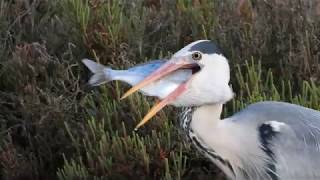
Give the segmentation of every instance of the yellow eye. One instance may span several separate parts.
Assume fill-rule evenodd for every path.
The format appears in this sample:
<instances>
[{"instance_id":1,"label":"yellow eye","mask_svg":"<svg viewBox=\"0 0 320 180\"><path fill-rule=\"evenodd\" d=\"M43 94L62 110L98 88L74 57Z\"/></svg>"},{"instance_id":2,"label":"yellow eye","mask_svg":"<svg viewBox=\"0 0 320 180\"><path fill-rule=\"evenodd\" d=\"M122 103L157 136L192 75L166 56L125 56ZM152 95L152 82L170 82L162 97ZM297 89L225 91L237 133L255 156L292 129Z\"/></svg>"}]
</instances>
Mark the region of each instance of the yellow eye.
<instances>
[{"instance_id":1,"label":"yellow eye","mask_svg":"<svg viewBox=\"0 0 320 180\"><path fill-rule=\"evenodd\" d=\"M196 60L200 60L202 58L202 54L199 52L194 52L192 55L192 59Z\"/></svg>"}]
</instances>

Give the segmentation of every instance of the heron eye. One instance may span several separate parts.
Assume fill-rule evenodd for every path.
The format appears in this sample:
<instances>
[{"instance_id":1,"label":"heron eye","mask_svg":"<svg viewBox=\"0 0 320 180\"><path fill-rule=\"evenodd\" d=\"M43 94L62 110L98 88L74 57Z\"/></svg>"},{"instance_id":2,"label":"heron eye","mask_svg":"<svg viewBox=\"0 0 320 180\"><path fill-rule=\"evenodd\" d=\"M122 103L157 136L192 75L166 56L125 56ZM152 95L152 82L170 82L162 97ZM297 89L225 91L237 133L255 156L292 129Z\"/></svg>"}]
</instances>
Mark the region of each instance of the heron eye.
<instances>
[{"instance_id":1,"label":"heron eye","mask_svg":"<svg viewBox=\"0 0 320 180\"><path fill-rule=\"evenodd\" d=\"M202 58L202 54L200 52L196 52L192 54L192 59L196 60L200 60Z\"/></svg>"}]
</instances>

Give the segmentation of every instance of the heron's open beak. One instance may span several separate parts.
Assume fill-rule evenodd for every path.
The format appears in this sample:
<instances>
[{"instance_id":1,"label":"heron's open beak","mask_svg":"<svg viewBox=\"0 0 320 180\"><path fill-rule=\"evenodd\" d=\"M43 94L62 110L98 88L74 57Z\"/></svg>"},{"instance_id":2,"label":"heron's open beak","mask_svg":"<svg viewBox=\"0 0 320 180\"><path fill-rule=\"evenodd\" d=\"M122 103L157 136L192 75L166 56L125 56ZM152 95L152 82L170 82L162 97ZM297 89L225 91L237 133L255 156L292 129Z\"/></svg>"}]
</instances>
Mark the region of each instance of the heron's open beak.
<instances>
[{"instance_id":1,"label":"heron's open beak","mask_svg":"<svg viewBox=\"0 0 320 180\"><path fill-rule=\"evenodd\" d=\"M122 100L138 90L151 83L162 78L171 73L179 69L183 69L187 68L188 69L199 68L199 66L195 61L185 57L181 58L174 58L170 60L163 65L139 83L127 91L121 98ZM159 111L168 104L173 101L186 90L187 81L177 87L177 88L161 101L152 107L150 111L144 117L136 127L135 129L137 129L141 126L145 124L147 122Z\"/></svg>"}]
</instances>

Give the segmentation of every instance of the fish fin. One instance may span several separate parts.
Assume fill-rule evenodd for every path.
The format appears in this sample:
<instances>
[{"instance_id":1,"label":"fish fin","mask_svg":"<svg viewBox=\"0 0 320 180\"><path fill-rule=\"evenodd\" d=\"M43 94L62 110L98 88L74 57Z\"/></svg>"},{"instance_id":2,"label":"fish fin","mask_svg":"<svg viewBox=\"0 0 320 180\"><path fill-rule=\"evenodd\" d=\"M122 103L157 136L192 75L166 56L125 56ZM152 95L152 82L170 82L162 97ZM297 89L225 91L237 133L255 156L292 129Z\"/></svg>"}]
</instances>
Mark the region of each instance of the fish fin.
<instances>
[{"instance_id":1,"label":"fish fin","mask_svg":"<svg viewBox=\"0 0 320 180\"><path fill-rule=\"evenodd\" d=\"M110 80L107 78L106 79L105 73L104 75L103 71L101 71L96 73L90 78L89 83L92 86L98 86L102 84L106 83Z\"/></svg>"},{"instance_id":2,"label":"fish fin","mask_svg":"<svg viewBox=\"0 0 320 180\"><path fill-rule=\"evenodd\" d=\"M112 77L112 69L104 66L93 61L88 59L83 59L82 61L88 68L92 73L94 73L91 78L90 77L89 84L92 86L98 86L102 84L106 83L113 80Z\"/></svg>"},{"instance_id":3,"label":"fish fin","mask_svg":"<svg viewBox=\"0 0 320 180\"><path fill-rule=\"evenodd\" d=\"M96 73L100 71L104 71L102 70L106 67L93 61L88 59L83 59L82 61L86 66L92 73Z\"/></svg>"}]
</instances>

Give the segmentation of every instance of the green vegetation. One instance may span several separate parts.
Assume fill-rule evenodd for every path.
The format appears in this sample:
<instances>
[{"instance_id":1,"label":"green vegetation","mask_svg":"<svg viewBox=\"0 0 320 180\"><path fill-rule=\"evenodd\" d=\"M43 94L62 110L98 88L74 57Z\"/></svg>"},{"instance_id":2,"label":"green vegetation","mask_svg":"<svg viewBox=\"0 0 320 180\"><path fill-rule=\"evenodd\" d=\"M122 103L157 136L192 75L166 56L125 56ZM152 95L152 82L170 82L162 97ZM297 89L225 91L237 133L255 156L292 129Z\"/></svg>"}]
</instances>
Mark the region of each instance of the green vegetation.
<instances>
[{"instance_id":1,"label":"green vegetation","mask_svg":"<svg viewBox=\"0 0 320 180\"><path fill-rule=\"evenodd\" d=\"M316 109L320 109L319 63L320 53L320 18L315 5L303 0L283 1L270 1L248 0L240 5L234 0L223 1L193 0L160 1L152 0L115 1L111 0L27 0L23 1L5 0L0 2L0 179L127 179L131 178L148 179L223 179L221 172L205 158L198 154L185 139L178 126L177 117L180 109L168 107L137 132L132 131L134 127L152 105L151 100L136 94L120 103L119 97L129 87L116 82L96 88L87 87L86 81L90 75L87 70L80 62L81 58L88 57L116 68L127 68L137 63L161 57L166 57L190 42L199 39L213 39L224 50L232 68L232 86L236 94L235 99L226 104L223 116L227 116L241 109L248 104L263 100L279 100L299 104Z\"/></svg>"}]
</instances>

